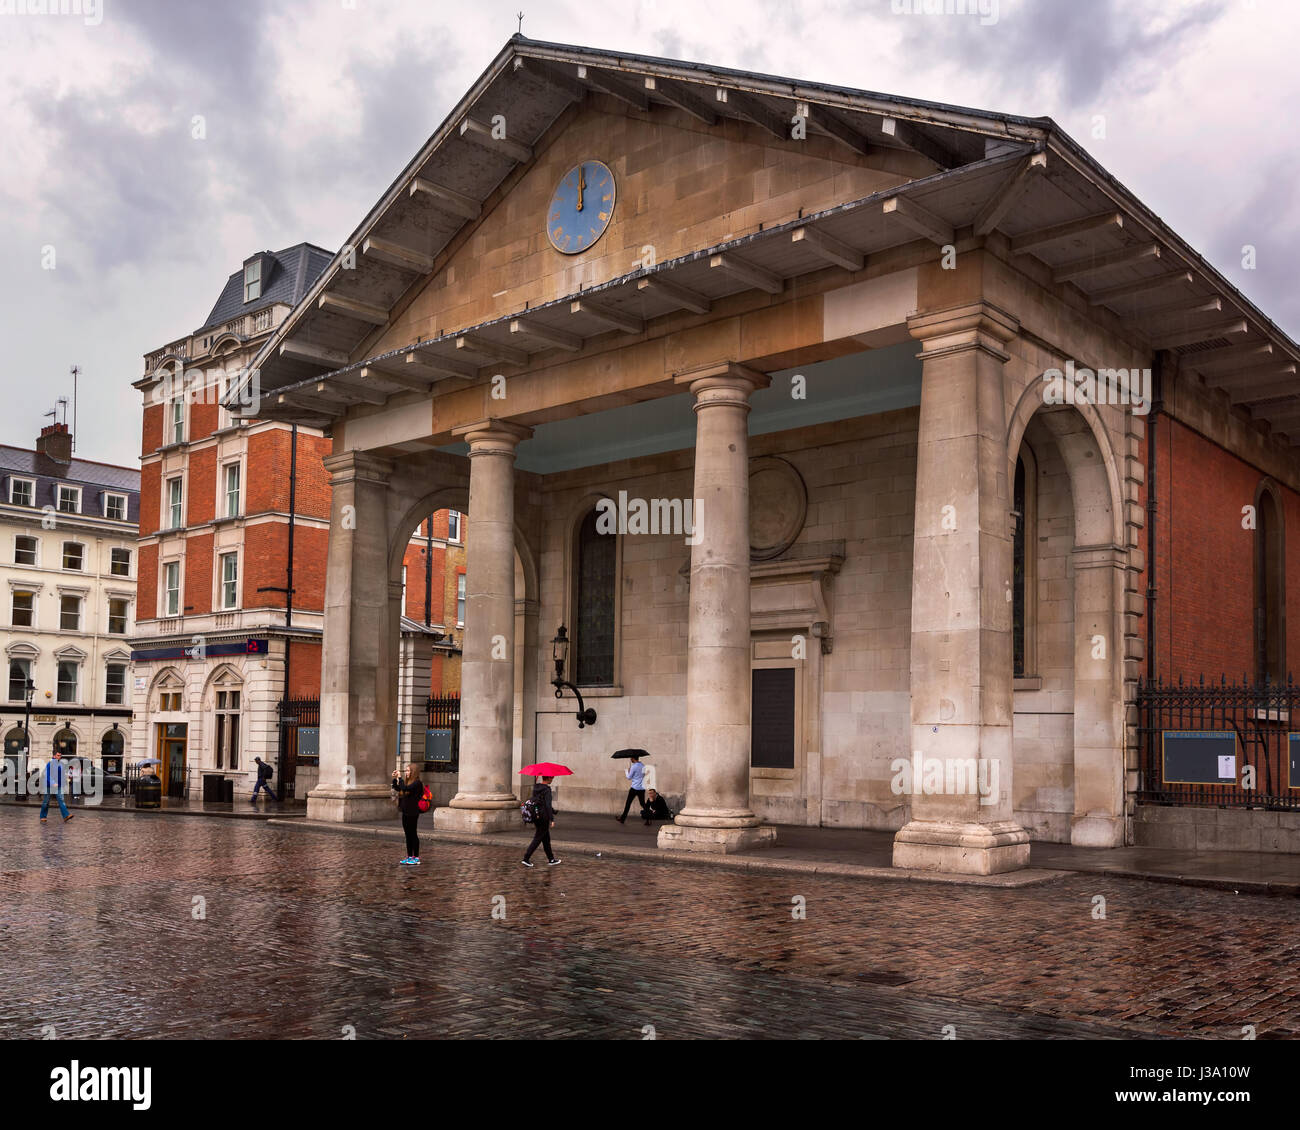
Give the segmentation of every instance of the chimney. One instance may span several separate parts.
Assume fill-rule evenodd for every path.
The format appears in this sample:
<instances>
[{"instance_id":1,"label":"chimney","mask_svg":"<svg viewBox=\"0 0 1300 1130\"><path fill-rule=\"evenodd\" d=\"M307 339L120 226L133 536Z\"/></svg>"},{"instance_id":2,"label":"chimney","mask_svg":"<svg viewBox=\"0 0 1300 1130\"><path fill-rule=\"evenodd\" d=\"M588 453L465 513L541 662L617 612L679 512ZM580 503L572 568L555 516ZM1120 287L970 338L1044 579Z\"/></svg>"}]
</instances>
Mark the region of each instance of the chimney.
<instances>
[{"instance_id":1,"label":"chimney","mask_svg":"<svg viewBox=\"0 0 1300 1130\"><path fill-rule=\"evenodd\" d=\"M72 437L65 423L55 423L43 428L36 443L36 451L54 461L62 463L70 463L72 451Z\"/></svg>"}]
</instances>

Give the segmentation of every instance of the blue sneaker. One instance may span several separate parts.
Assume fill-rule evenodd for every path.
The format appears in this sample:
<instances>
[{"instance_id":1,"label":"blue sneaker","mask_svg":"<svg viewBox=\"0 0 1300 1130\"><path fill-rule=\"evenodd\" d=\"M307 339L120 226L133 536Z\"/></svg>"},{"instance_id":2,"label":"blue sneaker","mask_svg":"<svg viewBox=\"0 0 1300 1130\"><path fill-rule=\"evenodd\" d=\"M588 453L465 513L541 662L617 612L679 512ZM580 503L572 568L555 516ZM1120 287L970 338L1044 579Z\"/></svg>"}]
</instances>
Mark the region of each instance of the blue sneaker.
<instances>
[{"instance_id":1,"label":"blue sneaker","mask_svg":"<svg viewBox=\"0 0 1300 1130\"><path fill-rule=\"evenodd\" d=\"M422 860L418 857L410 857L406 862L411 865L420 865Z\"/></svg>"},{"instance_id":2,"label":"blue sneaker","mask_svg":"<svg viewBox=\"0 0 1300 1130\"><path fill-rule=\"evenodd\" d=\"M399 860L399 865L409 865L411 862L411 857L405 857Z\"/></svg>"}]
</instances>

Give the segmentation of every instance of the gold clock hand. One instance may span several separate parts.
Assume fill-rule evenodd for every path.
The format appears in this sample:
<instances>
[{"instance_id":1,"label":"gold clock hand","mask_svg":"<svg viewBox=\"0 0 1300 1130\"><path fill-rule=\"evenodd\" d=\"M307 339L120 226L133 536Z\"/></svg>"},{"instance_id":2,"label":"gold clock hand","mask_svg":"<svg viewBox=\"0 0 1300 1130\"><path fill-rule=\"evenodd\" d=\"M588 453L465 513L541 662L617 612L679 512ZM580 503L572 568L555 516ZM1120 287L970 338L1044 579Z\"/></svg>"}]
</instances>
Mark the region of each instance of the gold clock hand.
<instances>
[{"instance_id":1,"label":"gold clock hand","mask_svg":"<svg viewBox=\"0 0 1300 1130\"><path fill-rule=\"evenodd\" d=\"M585 187L585 170L581 164L579 167L579 180L576 210L580 212L583 210L583 199Z\"/></svg>"}]
</instances>

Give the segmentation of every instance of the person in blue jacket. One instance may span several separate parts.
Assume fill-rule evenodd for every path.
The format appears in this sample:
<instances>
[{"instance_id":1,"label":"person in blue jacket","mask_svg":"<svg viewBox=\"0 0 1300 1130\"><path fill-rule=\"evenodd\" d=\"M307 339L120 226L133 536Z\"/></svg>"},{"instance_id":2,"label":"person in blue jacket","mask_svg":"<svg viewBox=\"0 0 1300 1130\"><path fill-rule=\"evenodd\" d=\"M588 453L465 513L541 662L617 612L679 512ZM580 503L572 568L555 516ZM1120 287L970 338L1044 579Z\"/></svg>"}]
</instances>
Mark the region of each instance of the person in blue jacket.
<instances>
[{"instance_id":1,"label":"person in blue jacket","mask_svg":"<svg viewBox=\"0 0 1300 1130\"><path fill-rule=\"evenodd\" d=\"M634 796L638 800L642 809L644 809L645 803L644 775L645 769L637 757L632 757L625 774L630 783L623 813L617 818L620 823L625 822Z\"/></svg>"},{"instance_id":2,"label":"person in blue jacket","mask_svg":"<svg viewBox=\"0 0 1300 1130\"><path fill-rule=\"evenodd\" d=\"M40 811L40 823L46 823L51 794L55 795L64 823L72 818L64 799L63 792L70 782L67 768L62 761L60 751L56 749L50 762L45 767L44 778L43 800Z\"/></svg>"}]
</instances>

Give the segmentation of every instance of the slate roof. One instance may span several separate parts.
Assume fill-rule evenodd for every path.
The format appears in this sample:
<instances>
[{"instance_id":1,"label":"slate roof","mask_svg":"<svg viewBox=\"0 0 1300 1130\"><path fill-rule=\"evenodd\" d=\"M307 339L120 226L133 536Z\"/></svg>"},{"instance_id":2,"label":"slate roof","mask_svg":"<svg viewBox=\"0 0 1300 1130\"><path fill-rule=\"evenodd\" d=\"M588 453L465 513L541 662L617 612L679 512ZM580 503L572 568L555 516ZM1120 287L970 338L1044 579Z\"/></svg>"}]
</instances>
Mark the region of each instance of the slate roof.
<instances>
[{"instance_id":1,"label":"slate roof","mask_svg":"<svg viewBox=\"0 0 1300 1130\"><path fill-rule=\"evenodd\" d=\"M139 508L140 472L135 469L73 458L69 463L63 464L33 450L0 445L0 503L9 500L9 479L15 475L36 480L34 509L38 511L46 505L57 507L57 485L61 483L82 486L82 513L91 516L102 515L102 494L107 491L128 494L127 519L131 524L139 524Z\"/></svg>"},{"instance_id":2,"label":"slate roof","mask_svg":"<svg viewBox=\"0 0 1300 1130\"><path fill-rule=\"evenodd\" d=\"M235 317L263 309L276 303L297 304L333 258L333 253L309 243L301 243L277 252L266 252L275 259L268 278L264 278L261 297L248 303L243 302L243 267L231 274L211 312L196 333L221 324Z\"/></svg>"}]
</instances>

